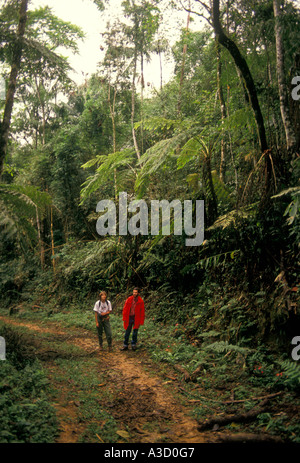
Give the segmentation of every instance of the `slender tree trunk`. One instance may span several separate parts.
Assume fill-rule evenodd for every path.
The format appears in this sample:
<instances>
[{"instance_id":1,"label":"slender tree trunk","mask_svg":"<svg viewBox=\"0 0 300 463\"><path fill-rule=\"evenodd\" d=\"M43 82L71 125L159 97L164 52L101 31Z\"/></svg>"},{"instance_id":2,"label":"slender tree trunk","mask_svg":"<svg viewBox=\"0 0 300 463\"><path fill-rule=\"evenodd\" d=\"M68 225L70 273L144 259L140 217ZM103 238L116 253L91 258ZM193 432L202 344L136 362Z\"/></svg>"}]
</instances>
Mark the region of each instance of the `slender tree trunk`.
<instances>
[{"instance_id":1,"label":"slender tree trunk","mask_svg":"<svg viewBox=\"0 0 300 463\"><path fill-rule=\"evenodd\" d=\"M141 95L141 123L140 127L141 135L141 154L143 154L143 149L144 151L143 144L143 119L144 115L143 111L144 93L144 59L143 52L141 52Z\"/></svg>"},{"instance_id":2,"label":"slender tree trunk","mask_svg":"<svg viewBox=\"0 0 300 463\"><path fill-rule=\"evenodd\" d=\"M111 102L111 87L109 83L108 97L108 101L110 110L110 114L112 122L113 132L113 152L116 153L116 134L115 115L115 106L117 90L115 89L114 91L113 102ZM116 167L114 170L114 182L115 200L117 204L118 198L117 177Z\"/></svg>"},{"instance_id":3,"label":"slender tree trunk","mask_svg":"<svg viewBox=\"0 0 300 463\"><path fill-rule=\"evenodd\" d=\"M160 48L158 52L159 57L160 71L160 91L162 91L163 83L163 73L162 60L162 56Z\"/></svg>"},{"instance_id":4,"label":"slender tree trunk","mask_svg":"<svg viewBox=\"0 0 300 463\"><path fill-rule=\"evenodd\" d=\"M205 156L202 164L203 180L203 184L205 192L205 201L207 213L207 226L212 225L216 219L218 215L217 200L215 193L212 176L211 167L211 155Z\"/></svg>"},{"instance_id":5,"label":"slender tree trunk","mask_svg":"<svg viewBox=\"0 0 300 463\"><path fill-rule=\"evenodd\" d=\"M135 48L134 63L134 67L132 81L132 98L131 119L132 133L134 145L138 160L140 160L140 153L137 141L136 136L134 125L135 109L135 82L136 78L137 58L137 52Z\"/></svg>"},{"instance_id":6,"label":"slender tree trunk","mask_svg":"<svg viewBox=\"0 0 300 463\"><path fill-rule=\"evenodd\" d=\"M228 131L228 148L232 164L234 168L235 180L235 184L236 196L237 198L238 188L238 172L236 162L234 158L233 147L232 139L230 131ZM226 113L226 117L229 118L230 116L230 97L231 99L230 92L230 87L231 86L227 85L227 98Z\"/></svg>"},{"instance_id":7,"label":"slender tree trunk","mask_svg":"<svg viewBox=\"0 0 300 463\"><path fill-rule=\"evenodd\" d=\"M42 98L40 90L42 84L39 83L36 74L35 77L36 91L41 108L42 112L42 144L44 147L45 143L45 130L46 124L45 107L45 103Z\"/></svg>"},{"instance_id":8,"label":"slender tree trunk","mask_svg":"<svg viewBox=\"0 0 300 463\"><path fill-rule=\"evenodd\" d=\"M41 235L41 229L39 217L38 211L38 207L36 205L36 217L38 236L38 244L40 253L40 257L41 267L43 270L44 266L44 247Z\"/></svg>"},{"instance_id":9,"label":"slender tree trunk","mask_svg":"<svg viewBox=\"0 0 300 463\"><path fill-rule=\"evenodd\" d=\"M55 257L54 242L53 225L53 208L51 204L50 214L51 216L51 246L52 262L53 270L54 274L56 270L55 263Z\"/></svg>"},{"instance_id":10,"label":"slender tree trunk","mask_svg":"<svg viewBox=\"0 0 300 463\"><path fill-rule=\"evenodd\" d=\"M110 110L110 114L112 122L113 134L113 151L115 154L116 150L116 135L115 116L115 105L117 90L115 89L114 91L113 102L111 102L111 87L109 83L108 97L108 101Z\"/></svg>"},{"instance_id":11,"label":"slender tree trunk","mask_svg":"<svg viewBox=\"0 0 300 463\"><path fill-rule=\"evenodd\" d=\"M226 106L223 91L221 80L222 68L221 58L220 51L220 44L216 38L216 43L217 65L217 77L218 93L220 104L222 123L223 127L226 117ZM222 128L221 148L220 171L220 180L225 182L226 166L226 150L227 152L226 146L227 144L225 138L224 130Z\"/></svg>"},{"instance_id":12,"label":"slender tree trunk","mask_svg":"<svg viewBox=\"0 0 300 463\"><path fill-rule=\"evenodd\" d=\"M178 105L178 115L180 118L181 114L182 92L184 73L185 62L187 51L187 43L184 43L182 55L182 60L181 71L179 88ZM188 33L190 22L190 13L188 10L187 22L186 29L186 33ZM190 10L190 1L188 9Z\"/></svg>"},{"instance_id":13,"label":"slender tree trunk","mask_svg":"<svg viewBox=\"0 0 300 463\"><path fill-rule=\"evenodd\" d=\"M19 22L16 37L16 41L13 52L12 64L11 69L8 86L4 111L3 121L0 124L0 179L3 171L4 161L7 152L7 148L10 125L16 87L18 73L20 68L22 53L22 44L26 26L27 16L28 0L21 0L19 14Z\"/></svg>"},{"instance_id":14,"label":"slender tree trunk","mask_svg":"<svg viewBox=\"0 0 300 463\"><path fill-rule=\"evenodd\" d=\"M279 0L273 0L273 6L275 21L275 28L276 50L277 71L280 105L281 114L285 132L286 140L287 147L288 151L294 151L296 147L296 138L290 116L289 99L287 87L285 79L284 56L284 50L282 36L282 28L281 23L282 13Z\"/></svg>"}]
</instances>

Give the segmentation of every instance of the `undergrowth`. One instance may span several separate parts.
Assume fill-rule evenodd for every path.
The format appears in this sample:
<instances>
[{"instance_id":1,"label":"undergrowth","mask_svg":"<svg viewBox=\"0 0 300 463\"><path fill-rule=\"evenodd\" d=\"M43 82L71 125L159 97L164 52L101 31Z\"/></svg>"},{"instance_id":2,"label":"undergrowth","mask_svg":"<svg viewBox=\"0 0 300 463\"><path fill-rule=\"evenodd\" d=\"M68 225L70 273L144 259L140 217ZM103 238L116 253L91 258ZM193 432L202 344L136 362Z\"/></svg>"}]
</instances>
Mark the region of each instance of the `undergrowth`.
<instances>
[{"instance_id":1,"label":"undergrowth","mask_svg":"<svg viewBox=\"0 0 300 463\"><path fill-rule=\"evenodd\" d=\"M20 339L13 331L0 326L0 335L5 337L7 346L6 360L1 361L0 370L0 388L1 394L0 401L1 415L0 442L5 443L50 443L54 441L58 432L58 425L54 409L48 400L49 388L49 382L41 362L32 355L33 351L32 347L25 342L25 338Z\"/></svg>"}]
</instances>

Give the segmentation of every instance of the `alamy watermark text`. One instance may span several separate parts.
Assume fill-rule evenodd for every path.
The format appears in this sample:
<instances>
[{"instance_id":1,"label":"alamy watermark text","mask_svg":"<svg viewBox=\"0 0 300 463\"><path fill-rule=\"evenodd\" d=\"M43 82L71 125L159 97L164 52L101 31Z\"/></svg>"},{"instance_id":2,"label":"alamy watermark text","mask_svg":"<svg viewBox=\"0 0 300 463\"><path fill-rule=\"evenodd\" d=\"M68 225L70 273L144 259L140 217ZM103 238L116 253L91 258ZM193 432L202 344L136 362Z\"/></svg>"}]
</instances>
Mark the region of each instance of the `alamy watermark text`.
<instances>
[{"instance_id":1,"label":"alamy watermark text","mask_svg":"<svg viewBox=\"0 0 300 463\"><path fill-rule=\"evenodd\" d=\"M119 193L118 210L119 221L118 222L118 235L125 235L129 234L135 236L139 234L144 235L171 235L171 227L175 235L182 235L183 231L188 237L185 241L186 246L198 246L202 244L204 239L204 200L195 200L193 209L193 200L187 200L182 201L175 199L170 202L166 200L150 200L150 214L146 200L133 200L128 204L126 191ZM97 219L96 227L97 233L102 236L117 234L117 207L113 200L102 200L97 203L96 211L99 213L106 212ZM173 211L173 221L171 217L171 211Z\"/></svg>"},{"instance_id":2,"label":"alamy watermark text","mask_svg":"<svg viewBox=\"0 0 300 463\"><path fill-rule=\"evenodd\" d=\"M292 91L292 99L296 101L299 101L300 99L300 76L294 76L292 80L292 85L295 86Z\"/></svg>"}]
</instances>

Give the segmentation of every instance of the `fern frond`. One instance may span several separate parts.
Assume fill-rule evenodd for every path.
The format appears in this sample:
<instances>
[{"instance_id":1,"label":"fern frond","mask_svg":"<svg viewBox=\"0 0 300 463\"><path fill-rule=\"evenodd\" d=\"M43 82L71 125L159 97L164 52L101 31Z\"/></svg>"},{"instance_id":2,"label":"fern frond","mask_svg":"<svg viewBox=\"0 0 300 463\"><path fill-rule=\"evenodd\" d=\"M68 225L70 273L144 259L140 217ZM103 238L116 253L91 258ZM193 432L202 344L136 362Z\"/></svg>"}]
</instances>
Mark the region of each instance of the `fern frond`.
<instances>
[{"instance_id":1,"label":"fern frond","mask_svg":"<svg viewBox=\"0 0 300 463\"><path fill-rule=\"evenodd\" d=\"M231 202L232 206L234 202L231 196L230 191L226 186L220 179L219 175L217 174L216 170L214 170L210 173L212 174L212 178L214 190L217 197L219 201L223 201L230 204Z\"/></svg>"},{"instance_id":2,"label":"fern frond","mask_svg":"<svg viewBox=\"0 0 300 463\"><path fill-rule=\"evenodd\" d=\"M215 267L219 265L224 265L228 258L229 258L233 260L234 259L236 255L240 253L240 250L236 249L236 250L229 251L211 256L209 256L205 258L198 261L197 266L203 269L206 269L210 267Z\"/></svg>"},{"instance_id":3,"label":"fern frond","mask_svg":"<svg viewBox=\"0 0 300 463\"><path fill-rule=\"evenodd\" d=\"M180 145L185 135L182 134L178 134L173 137L159 141L145 152L141 158L139 164L143 166L137 177L135 184L135 189L139 196L141 195L145 187L151 176L158 172L168 161L174 157L176 148Z\"/></svg>"},{"instance_id":4,"label":"fern frond","mask_svg":"<svg viewBox=\"0 0 300 463\"><path fill-rule=\"evenodd\" d=\"M125 150L112 153L108 155L103 155L99 156L93 160L96 163L100 164L96 171L94 175L88 177L88 179L82 184L81 195L81 199L80 204L82 205L87 198L94 192L96 191L109 180L112 180L116 169L117 173L121 167L127 166L131 163L134 158L134 151L131 149L125 149Z\"/></svg>"},{"instance_id":5,"label":"fern frond","mask_svg":"<svg viewBox=\"0 0 300 463\"><path fill-rule=\"evenodd\" d=\"M239 353L243 355L246 355L254 351L253 350L253 349L248 348L237 345L229 344L228 341L216 341L206 346L202 346L203 349L207 351L212 351L218 353L230 352L234 352Z\"/></svg>"},{"instance_id":6,"label":"fern frond","mask_svg":"<svg viewBox=\"0 0 300 463\"><path fill-rule=\"evenodd\" d=\"M0 223L3 227L1 231L11 238L15 237L19 240L26 241L30 247L36 239L37 235L37 231L35 225L37 213L41 218L51 204L52 200L49 194L45 192L41 192L38 188L28 185L24 186L15 184L0 184L0 202L1 206L0 213Z\"/></svg>"},{"instance_id":7,"label":"fern frond","mask_svg":"<svg viewBox=\"0 0 300 463\"><path fill-rule=\"evenodd\" d=\"M219 217L214 223L214 224L209 227L208 230L213 230L220 227L223 229L236 224L238 220L242 219L246 220L252 216L255 215L255 207L258 203L254 203L250 205L243 208L233 210Z\"/></svg>"},{"instance_id":8,"label":"fern frond","mask_svg":"<svg viewBox=\"0 0 300 463\"><path fill-rule=\"evenodd\" d=\"M99 155L94 158L86 162L86 163L81 166L81 168L86 169L90 168L97 164L98 165L99 165L103 162L104 162L107 156L105 155Z\"/></svg>"},{"instance_id":9,"label":"fern frond","mask_svg":"<svg viewBox=\"0 0 300 463\"><path fill-rule=\"evenodd\" d=\"M187 143L181 148L181 152L177 160L177 167L178 169L182 169L186 164L192 160L197 156L201 155L201 151L202 145L199 138L198 137L194 137L187 141Z\"/></svg>"},{"instance_id":10,"label":"fern frond","mask_svg":"<svg viewBox=\"0 0 300 463\"><path fill-rule=\"evenodd\" d=\"M180 127L182 123L178 120L167 119L162 117L156 116L158 117L153 117L149 119L143 120L145 121L140 121L135 124L135 129L137 129L142 125L144 130L146 130L152 132L160 130L161 131L174 129Z\"/></svg>"}]
</instances>

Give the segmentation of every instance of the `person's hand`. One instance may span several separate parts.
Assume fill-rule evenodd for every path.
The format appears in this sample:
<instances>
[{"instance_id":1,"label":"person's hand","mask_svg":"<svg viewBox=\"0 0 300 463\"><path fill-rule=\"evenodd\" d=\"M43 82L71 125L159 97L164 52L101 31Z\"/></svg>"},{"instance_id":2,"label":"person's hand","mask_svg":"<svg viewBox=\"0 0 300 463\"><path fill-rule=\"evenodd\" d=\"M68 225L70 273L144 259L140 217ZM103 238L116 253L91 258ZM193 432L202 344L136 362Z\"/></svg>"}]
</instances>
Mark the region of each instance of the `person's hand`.
<instances>
[{"instance_id":1,"label":"person's hand","mask_svg":"<svg viewBox=\"0 0 300 463\"><path fill-rule=\"evenodd\" d=\"M99 323L97 321L96 323L96 327L98 328L99 327Z\"/></svg>"}]
</instances>

